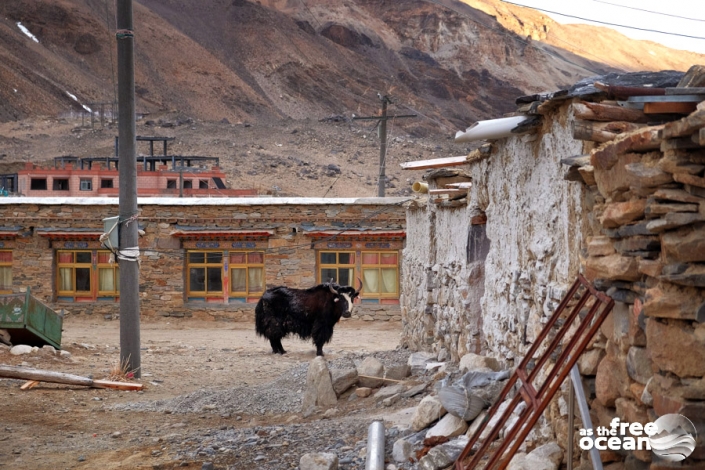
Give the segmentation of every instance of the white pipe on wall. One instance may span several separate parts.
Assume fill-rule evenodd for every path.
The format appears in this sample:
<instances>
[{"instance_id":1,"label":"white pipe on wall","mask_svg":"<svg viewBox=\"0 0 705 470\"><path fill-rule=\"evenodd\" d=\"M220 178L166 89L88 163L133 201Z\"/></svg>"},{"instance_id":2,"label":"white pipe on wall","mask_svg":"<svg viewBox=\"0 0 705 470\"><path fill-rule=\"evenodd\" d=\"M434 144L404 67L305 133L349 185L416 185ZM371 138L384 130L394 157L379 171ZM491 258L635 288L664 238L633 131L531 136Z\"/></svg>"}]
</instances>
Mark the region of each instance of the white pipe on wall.
<instances>
[{"instance_id":1,"label":"white pipe on wall","mask_svg":"<svg viewBox=\"0 0 705 470\"><path fill-rule=\"evenodd\" d=\"M455 136L455 142L458 143L470 142L478 140L495 139L511 136L511 130L528 118L525 116L513 116L515 117L502 118L491 120L479 121L470 126L464 131L458 131Z\"/></svg>"}]
</instances>

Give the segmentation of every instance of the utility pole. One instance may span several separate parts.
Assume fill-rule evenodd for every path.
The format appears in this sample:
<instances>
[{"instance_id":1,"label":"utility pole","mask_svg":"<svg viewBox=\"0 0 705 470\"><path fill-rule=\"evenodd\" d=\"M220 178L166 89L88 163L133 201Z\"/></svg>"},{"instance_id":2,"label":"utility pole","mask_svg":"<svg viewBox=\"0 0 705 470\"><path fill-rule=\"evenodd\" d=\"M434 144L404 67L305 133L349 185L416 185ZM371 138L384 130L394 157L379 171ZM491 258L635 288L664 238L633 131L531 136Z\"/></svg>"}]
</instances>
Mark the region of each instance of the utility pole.
<instances>
[{"instance_id":1,"label":"utility pole","mask_svg":"<svg viewBox=\"0 0 705 470\"><path fill-rule=\"evenodd\" d=\"M380 98L382 105L382 109L381 116L357 117L353 117L353 120L379 120L380 148L380 158L378 184L378 197L385 197L386 171L387 134L387 129L386 124L389 119L417 117L417 114L387 116L387 105L392 103L391 98L387 95L382 96L382 95L378 93L378 97Z\"/></svg>"},{"instance_id":2,"label":"utility pole","mask_svg":"<svg viewBox=\"0 0 705 470\"><path fill-rule=\"evenodd\" d=\"M141 378L140 337L139 268L138 262L139 252L138 247L136 145L133 20L132 0L117 0L117 26L116 37L117 41L119 136L118 146L119 178L119 248L118 255L120 282L120 364L127 367L127 372L132 372L135 378Z\"/></svg>"}]
</instances>

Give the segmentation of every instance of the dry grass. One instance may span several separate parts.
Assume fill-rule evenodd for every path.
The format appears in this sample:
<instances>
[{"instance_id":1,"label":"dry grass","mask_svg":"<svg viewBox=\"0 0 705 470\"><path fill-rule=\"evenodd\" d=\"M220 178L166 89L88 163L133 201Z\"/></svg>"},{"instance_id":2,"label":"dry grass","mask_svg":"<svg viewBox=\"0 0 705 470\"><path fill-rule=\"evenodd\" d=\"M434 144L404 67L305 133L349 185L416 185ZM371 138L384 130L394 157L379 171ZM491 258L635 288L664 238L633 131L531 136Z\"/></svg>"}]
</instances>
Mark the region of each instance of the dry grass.
<instances>
[{"instance_id":1,"label":"dry grass","mask_svg":"<svg viewBox=\"0 0 705 470\"><path fill-rule=\"evenodd\" d=\"M117 362L113 364L106 379L106 380L118 382L130 382L134 381L134 371L129 370L129 358L125 359Z\"/></svg>"}]
</instances>

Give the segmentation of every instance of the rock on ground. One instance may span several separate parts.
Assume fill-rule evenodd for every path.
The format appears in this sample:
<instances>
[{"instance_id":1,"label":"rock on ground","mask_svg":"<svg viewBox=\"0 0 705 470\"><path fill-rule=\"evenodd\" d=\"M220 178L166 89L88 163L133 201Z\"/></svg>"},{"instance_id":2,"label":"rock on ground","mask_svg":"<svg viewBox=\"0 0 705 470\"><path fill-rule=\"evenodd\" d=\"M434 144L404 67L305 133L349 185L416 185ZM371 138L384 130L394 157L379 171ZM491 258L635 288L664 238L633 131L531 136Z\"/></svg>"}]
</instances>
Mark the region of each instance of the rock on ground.
<instances>
[{"instance_id":1,"label":"rock on ground","mask_svg":"<svg viewBox=\"0 0 705 470\"><path fill-rule=\"evenodd\" d=\"M336 454L330 453L307 453L301 457L299 466L300 470L338 470L338 458Z\"/></svg>"},{"instance_id":2,"label":"rock on ground","mask_svg":"<svg viewBox=\"0 0 705 470\"><path fill-rule=\"evenodd\" d=\"M356 368L347 368L345 369L334 369L331 373L333 387L337 395L340 396L358 381L358 374Z\"/></svg>"},{"instance_id":3,"label":"rock on ground","mask_svg":"<svg viewBox=\"0 0 705 470\"><path fill-rule=\"evenodd\" d=\"M357 366L357 371L359 378L359 384L363 387L375 388L380 386L385 382L381 379L384 377L384 365L377 359L373 357L368 357ZM370 378L371 377L380 377L380 379Z\"/></svg>"},{"instance_id":4,"label":"rock on ground","mask_svg":"<svg viewBox=\"0 0 705 470\"><path fill-rule=\"evenodd\" d=\"M434 396L425 396L422 400L414 412L412 419L412 428L415 432L425 428L433 422L441 418L446 412L438 398Z\"/></svg>"},{"instance_id":5,"label":"rock on ground","mask_svg":"<svg viewBox=\"0 0 705 470\"><path fill-rule=\"evenodd\" d=\"M468 428L467 422L463 419L448 413L434 426L426 433L426 438L437 436L454 437L463 434Z\"/></svg>"},{"instance_id":6,"label":"rock on ground","mask_svg":"<svg viewBox=\"0 0 705 470\"><path fill-rule=\"evenodd\" d=\"M303 415L310 415L314 410L316 406L327 407L337 404L337 397L333 387L330 373L325 360L322 356L318 356L310 362L307 376L306 387L303 400L302 411Z\"/></svg>"}]
</instances>

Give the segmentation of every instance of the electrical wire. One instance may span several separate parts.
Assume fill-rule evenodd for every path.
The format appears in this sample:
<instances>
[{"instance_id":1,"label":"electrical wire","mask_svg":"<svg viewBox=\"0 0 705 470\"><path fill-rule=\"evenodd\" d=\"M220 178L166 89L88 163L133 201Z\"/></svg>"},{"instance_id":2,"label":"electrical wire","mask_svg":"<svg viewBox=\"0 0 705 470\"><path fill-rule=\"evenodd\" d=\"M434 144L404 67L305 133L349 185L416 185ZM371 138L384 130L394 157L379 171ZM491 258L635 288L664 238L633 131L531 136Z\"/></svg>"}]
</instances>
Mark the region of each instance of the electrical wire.
<instances>
[{"instance_id":1,"label":"electrical wire","mask_svg":"<svg viewBox=\"0 0 705 470\"><path fill-rule=\"evenodd\" d=\"M677 33L663 31L624 25L585 18L549 10L516 3L505 0L500 0L505 3L526 8L530 8L535 10L581 20L609 26L618 27L662 34L688 38L705 40L705 37L694 36Z\"/></svg>"},{"instance_id":2,"label":"electrical wire","mask_svg":"<svg viewBox=\"0 0 705 470\"><path fill-rule=\"evenodd\" d=\"M602 0L591 0L596 2L633 10L641 11L654 14L676 18L693 21L701 22L705 22L705 20L703 19L692 18L683 16L660 12L645 9L623 5Z\"/></svg>"}]
</instances>

